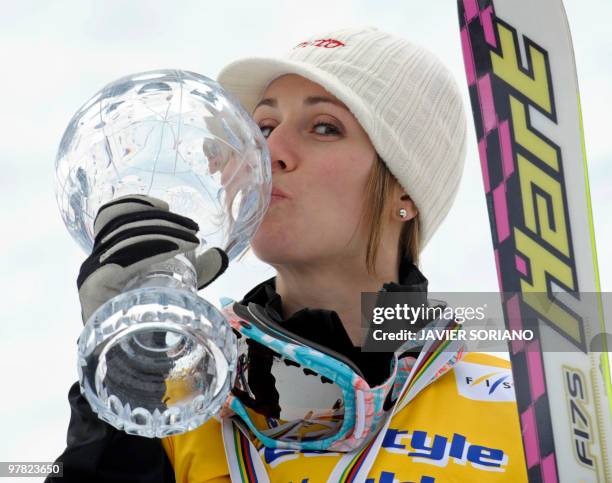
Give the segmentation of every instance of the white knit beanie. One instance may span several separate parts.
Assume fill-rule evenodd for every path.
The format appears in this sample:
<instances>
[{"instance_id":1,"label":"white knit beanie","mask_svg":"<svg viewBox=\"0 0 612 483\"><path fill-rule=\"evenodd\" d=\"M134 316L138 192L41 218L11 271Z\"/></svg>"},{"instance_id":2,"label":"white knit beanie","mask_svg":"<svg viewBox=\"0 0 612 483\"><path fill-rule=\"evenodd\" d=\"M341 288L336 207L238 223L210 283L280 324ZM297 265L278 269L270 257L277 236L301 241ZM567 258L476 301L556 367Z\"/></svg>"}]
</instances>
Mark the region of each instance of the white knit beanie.
<instances>
[{"instance_id":1,"label":"white knit beanie","mask_svg":"<svg viewBox=\"0 0 612 483\"><path fill-rule=\"evenodd\" d=\"M376 151L416 205L421 223L421 248L425 246L449 211L457 192L463 170L465 154L466 123L462 100L456 83L447 68L430 52L399 37L369 27L340 30L312 37L300 43L281 58L246 58L227 65L218 75L218 82L241 102L250 114L271 81L285 74L297 74L319 84L348 107L367 133Z\"/></svg>"}]
</instances>

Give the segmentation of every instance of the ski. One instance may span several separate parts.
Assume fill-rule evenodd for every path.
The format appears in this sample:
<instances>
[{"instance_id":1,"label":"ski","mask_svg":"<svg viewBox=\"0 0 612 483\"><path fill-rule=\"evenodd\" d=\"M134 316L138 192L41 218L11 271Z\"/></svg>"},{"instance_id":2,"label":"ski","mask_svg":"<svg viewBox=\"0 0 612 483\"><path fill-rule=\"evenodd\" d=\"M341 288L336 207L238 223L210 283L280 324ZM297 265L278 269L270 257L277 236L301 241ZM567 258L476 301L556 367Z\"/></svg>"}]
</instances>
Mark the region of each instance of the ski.
<instances>
[{"instance_id":1,"label":"ski","mask_svg":"<svg viewBox=\"0 0 612 483\"><path fill-rule=\"evenodd\" d=\"M594 336L612 332L606 329L600 290L576 69L569 26L561 0L458 0L460 33L487 204L505 323L509 329L519 328L533 319L536 336L532 342L512 342L509 346L526 463L530 482L612 482L612 392L609 361L604 339L602 348L589 351Z\"/></svg>"}]
</instances>

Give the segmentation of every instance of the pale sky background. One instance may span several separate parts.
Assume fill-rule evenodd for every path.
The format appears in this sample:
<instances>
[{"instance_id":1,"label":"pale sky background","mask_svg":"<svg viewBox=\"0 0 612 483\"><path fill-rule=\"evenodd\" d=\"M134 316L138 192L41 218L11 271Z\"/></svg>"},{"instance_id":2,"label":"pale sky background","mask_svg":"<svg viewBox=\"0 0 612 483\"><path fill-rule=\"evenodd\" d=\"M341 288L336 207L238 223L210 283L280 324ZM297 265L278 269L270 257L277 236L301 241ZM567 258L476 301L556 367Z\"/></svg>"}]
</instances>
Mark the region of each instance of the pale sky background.
<instances>
[{"instance_id":1,"label":"pale sky background","mask_svg":"<svg viewBox=\"0 0 612 483\"><path fill-rule=\"evenodd\" d=\"M470 107L465 82L454 0L285 1L66 1L60 2L3 0L0 21L0 91L5 96L0 114L0 160L6 169L0 180L0 202L2 219L0 292L5 296L0 334L0 379L3 385L0 419L3 429L0 441L0 461L45 461L55 459L64 448L69 414L66 393L76 377L76 340L82 328L75 279L84 256L63 225L55 202L53 170L56 151L67 122L79 106L106 83L126 74L160 68L180 68L214 77L224 64L243 56L281 53L311 34L353 25L374 25L427 46L451 68L463 89L466 108ZM612 223L609 212L612 202L612 152L610 124L612 60L612 4L607 0L566 0L566 7L573 36L580 84L602 289L612 292ZM460 192L453 210L424 253L421 269L430 280L431 291L496 291L497 283L474 131L470 123L468 155ZM237 298L257 282L273 274L252 260L227 274L206 296L212 300L222 293Z\"/></svg>"}]
</instances>

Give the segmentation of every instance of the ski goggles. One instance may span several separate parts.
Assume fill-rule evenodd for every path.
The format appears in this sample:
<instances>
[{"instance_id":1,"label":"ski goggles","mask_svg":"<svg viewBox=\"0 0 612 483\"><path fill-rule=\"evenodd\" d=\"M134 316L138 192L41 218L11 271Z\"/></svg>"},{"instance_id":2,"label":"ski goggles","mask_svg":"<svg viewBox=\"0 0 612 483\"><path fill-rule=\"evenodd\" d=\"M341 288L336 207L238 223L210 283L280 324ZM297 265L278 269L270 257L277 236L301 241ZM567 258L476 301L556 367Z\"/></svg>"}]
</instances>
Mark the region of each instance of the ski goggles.
<instances>
[{"instance_id":1,"label":"ski goggles","mask_svg":"<svg viewBox=\"0 0 612 483\"><path fill-rule=\"evenodd\" d=\"M241 430L252 433L266 447L300 450L324 450L346 452L359 448L383 426L387 416L399 397L406 399L405 385L409 377L414 381L415 357L400 357L408 348L404 345L396 351L392 359L390 376L381 385L370 387L358 367L346 357L321 345L303 339L288 331L267 316L262 307L252 303L245 306L237 303L224 308L224 314L238 337L238 360L235 380L231 393L224 406L223 416L239 416ZM457 351L445 352L441 350L434 353L438 363L431 372L431 358L418 357L429 370L417 386L421 389L451 368L459 357Z\"/></svg>"}]
</instances>

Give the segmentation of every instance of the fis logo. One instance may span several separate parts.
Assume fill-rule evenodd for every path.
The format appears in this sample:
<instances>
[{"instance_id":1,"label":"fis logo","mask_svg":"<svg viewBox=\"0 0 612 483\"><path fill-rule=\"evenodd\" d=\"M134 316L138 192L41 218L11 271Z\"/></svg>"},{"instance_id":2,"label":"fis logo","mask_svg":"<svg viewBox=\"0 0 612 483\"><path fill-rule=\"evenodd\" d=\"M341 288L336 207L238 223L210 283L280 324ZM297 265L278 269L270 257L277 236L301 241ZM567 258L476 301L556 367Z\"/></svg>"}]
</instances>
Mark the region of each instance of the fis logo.
<instances>
[{"instance_id":1,"label":"fis logo","mask_svg":"<svg viewBox=\"0 0 612 483\"><path fill-rule=\"evenodd\" d=\"M474 364L466 362L460 362L455 369L455 374L458 391L461 396L474 400L492 402L506 402L515 400L514 387L511 370L504 368Z\"/></svg>"},{"instance_id":2,"label":"fis logo","mask_svg":"<svg viewBox=\"0 0 612 483\"><path fill-rule=\"evenodd\" d=\"M563 373L565 377L565 387L567 396L568 409L571 419L573 444L574 454L581 464L589 468L597 468L597 460L593 454L594 430L590 415L588 388L588 383L584 374L578 369L567 366L563 366Z\"/></svg>"},{"instance_id":3,"label":"fis logo","mask_svg":"<svg viewBox=\"0 0 612 483\"><path fill-rule=\"evenodd\" d=\"M481 376L474 380L471 376L466 376L465 379L466 383L474 387L482 383L488 388L488 394L490 395L494 393L497 389L501 387L507 389L511 389L512 387L511 383L505 380L510 379L510 375L501 371L495 371Z\"/></svg>"}]
</instances>

